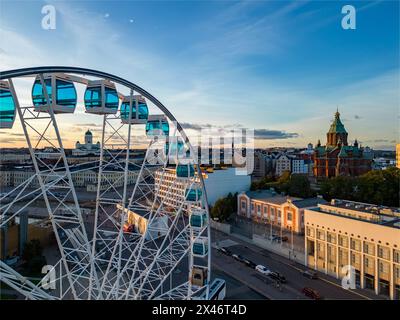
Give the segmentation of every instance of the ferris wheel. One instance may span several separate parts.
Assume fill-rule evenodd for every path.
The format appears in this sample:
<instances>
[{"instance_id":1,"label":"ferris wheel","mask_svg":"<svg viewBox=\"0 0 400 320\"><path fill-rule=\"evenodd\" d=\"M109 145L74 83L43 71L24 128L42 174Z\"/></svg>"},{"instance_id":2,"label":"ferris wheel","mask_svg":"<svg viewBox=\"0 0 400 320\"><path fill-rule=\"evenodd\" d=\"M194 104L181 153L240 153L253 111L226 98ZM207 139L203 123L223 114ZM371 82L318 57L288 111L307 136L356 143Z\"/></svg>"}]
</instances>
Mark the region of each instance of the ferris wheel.
<instances>
[{"instance_id":1,"label":"ferris wheel","mask_svg":"<svg viewBox=\"0 0 400 320\"><path fill-rule=\"evenodd\" d=\"M148 92L131 82L110 74L94 70L71 67L37 67L0 72L0 130L11 130L19 119L31 158L34 173L0 197L0 222L3 227L39 200L45 209L55 237L57 251L56 262L49 273L38 283L34 283L0 260L0 280L29 299L194 299L208 296L211 273L210 264L210 234L207 198L198 159L183 129L166 107ZM101 140L98 156L72 163L64 143L71 133L61 128L61 123L84 114L99 118L99 133ZM76 184L76 176L89 170L96 173L89 213L83 211L82 188ZM43 146L51 147L51 159L43 159ZM144 145L140 156L135 145ZM21 89L16 85L21 81Z\"/></svg>"}]
</instances>

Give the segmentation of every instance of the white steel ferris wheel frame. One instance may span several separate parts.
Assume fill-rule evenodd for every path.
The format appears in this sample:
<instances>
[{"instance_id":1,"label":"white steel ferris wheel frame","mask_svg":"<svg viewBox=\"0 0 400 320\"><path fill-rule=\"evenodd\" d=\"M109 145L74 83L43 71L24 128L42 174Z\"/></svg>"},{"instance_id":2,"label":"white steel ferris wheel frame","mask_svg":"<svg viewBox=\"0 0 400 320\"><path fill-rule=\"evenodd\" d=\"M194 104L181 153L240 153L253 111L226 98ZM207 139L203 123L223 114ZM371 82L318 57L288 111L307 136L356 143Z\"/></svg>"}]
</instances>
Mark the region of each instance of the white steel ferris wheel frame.
<instances>
[{"instance_id":1,"label":"white steel ferris wheel frame","mask_svg":"<svg viewBox=\"0 0 400 320\"><path fill-rule=\"evenodd\" d=\"M103 114L102 138L98 168L96 203L94 218L93 236L88 236L82 215L65 152L55 113L51 107L48 92L44 89L44 95L48 108L48 112L38 112L32 107L23 107L19 105L13 82L13 78L37 76L45 89L44 75L53 74L67 74L73 82L88 83L86 76L109 80L130 90L130 97L135 92L147 99L159 109L173 123L192 156L191 160L196 166L198 182L194 179L188 180L186 185L191 188L194 184L199 183L202 191L202 202L200 206L206 213L209 222L208 202L202 175L196 154L180 124L164 105L148 92L131 82L111 74L89 69L57 66L29 68L0 72L0 80L8 80L11 92L15 98L15 104L36 173L22 185L15 188L19 192L10 204L0 205L1 215L0 222L2 226L16 216L39 196L30 201L14 213L6 215L13 204L27 196L24 192L30 182L36 178L50 219L60 252L61 258L55 267L60 270L59 282L61 287L51 294L34 284L0 260L0 280L7 284L29 299L189 299L205 292L208 297L211 274L210 229L209 223L201 229L191 228L190 224L184 216L183 209L187 203L182 202L169 222L167 232L162 241L147 241L145 236L138 237L136 245L132 248L124 237L123 226L127 218L126 212L131 209L140 209L134 199L139 190L148 203L146 191L152 187L146 181L146 172L151 174L147 163L149 148L140 168L132 194L129 198L127 190L129 168L131 164L130 151L132 147L131 134L131 123L121 124L121 115ZM192 287L190 278L194 263L192 244L201 237L207 239L208 251L205 257L207 285L200 287ZM38 156L38 147L44 140L55 149L59 157L55 164L44 163ZM187 280L177 284L172 284L173 273L184 258L188 258L188 271ZM119 167L122 182L122 193L115 188L115 182L109 182L105 174L110 166ZM148 227L161 213L163 205L157 190L148 217ZM104 254L97 249L98 240L107 247L107 253L112 253L108 259L104 259L107 265L106 270L99 268L98 264ZM108 145L109 141L112 149L116 144L114 140L118 140L120 151L112 153ZM34 125L39 120L48 122L44 129L40 129ZM47 138L49 130L54 130L56 138L54 142ZM64 201L68 195L72 196L73 206L67 206ZM61 199L55 191L63 189L66 193ZM161 182L164 177L167 162L163 163ZM105 207L112 205L118 208L114 211L106 210ZM38 137L35 145L29 130ZM59 214L59 208L65 209L68 213ZM167 195L172 192L173 184L167 189ZM112 238L104 236L105 229L108 235L113 234ZM102 193L102 181L107 187ZM111 191L113 196L107 196L106 191ZM126 136L119 132L125 129ZM46 275L41 282L48 280ZM172 283L166 285L168 278ZM149 147L156 141L152 140Z\"/></svg>"}]
</instances>

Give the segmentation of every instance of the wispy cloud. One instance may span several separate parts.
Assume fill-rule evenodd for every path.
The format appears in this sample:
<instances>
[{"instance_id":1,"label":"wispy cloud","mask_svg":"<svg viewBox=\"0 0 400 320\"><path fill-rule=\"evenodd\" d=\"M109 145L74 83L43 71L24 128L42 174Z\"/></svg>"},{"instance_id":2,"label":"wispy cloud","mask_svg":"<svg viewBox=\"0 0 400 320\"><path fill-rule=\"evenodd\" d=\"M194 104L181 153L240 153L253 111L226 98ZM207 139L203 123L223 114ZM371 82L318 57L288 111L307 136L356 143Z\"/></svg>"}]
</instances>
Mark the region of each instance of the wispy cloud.
<instances>
[{"instance_id":1,"label":"wispy cloud","mask_svg":"<svg viewBox=\"0 0 400 320\"><path fill-rule=\"evenodd\" d=\"M283 139L296 138L300 135L297 133L291 133L279 130L258 129L257 129L254 130L254 135L255 139L273 140L278 139Z\"/></svg>"}]
</instances>

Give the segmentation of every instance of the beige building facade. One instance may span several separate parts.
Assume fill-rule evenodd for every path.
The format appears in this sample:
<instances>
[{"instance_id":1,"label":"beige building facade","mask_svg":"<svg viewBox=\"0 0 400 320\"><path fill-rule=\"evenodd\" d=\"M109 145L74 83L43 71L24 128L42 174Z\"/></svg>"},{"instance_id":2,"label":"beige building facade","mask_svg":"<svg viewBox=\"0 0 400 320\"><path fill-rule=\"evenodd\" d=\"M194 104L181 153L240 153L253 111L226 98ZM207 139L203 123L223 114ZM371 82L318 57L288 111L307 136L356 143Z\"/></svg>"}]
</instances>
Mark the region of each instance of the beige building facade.
<instances>
[{"instance_id":1,"label":"beige building facade","mask_svg":"<svg viewBox=\"0 0 400 320\"><path fill-rule=\"evenodd\" d=\"M376 294L380 294L392 299L400 299L400 215L399 211L367 204L334 199L330 204L318 205L318 207L305 210L305 264L309 267L341 279L346 274L348 266L352 266L355 271L355 282L359 287L374 290Z\"/></svg>"},{"instance_id":2,"label":"beige building facade","mask_svg":"<svg viewBox=\"0 0 400 320\"><path fill-rule=\"evenodd\" d=\"M237 214L248 218L260 223L271 223L271 224L300 234L304 233L304 212L305 208L313 207L320 203L325 202L322 198L316 198L304 199L280 195L273 190L262 190L258 191L253 191L243 192L238 195L238 209Z\"/></svg>"}]
</instances>

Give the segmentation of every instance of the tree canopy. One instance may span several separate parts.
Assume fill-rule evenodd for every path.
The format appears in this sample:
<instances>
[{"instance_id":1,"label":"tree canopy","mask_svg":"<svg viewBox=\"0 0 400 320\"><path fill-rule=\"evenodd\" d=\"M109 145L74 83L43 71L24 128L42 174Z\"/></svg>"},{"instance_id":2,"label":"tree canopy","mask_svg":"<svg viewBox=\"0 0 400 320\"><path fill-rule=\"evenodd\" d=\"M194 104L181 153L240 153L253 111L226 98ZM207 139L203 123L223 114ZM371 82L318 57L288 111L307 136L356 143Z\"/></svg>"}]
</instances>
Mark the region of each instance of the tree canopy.
<instances>
[{"instance_id":1,"label":"tree canopy","mask_svg":"<svg viewBox=\"0 0 400 320\"><path fill-rule=\"evenodd\" d=\"M221 198L216 201L214 205L211 209L211 216L213 219L217 218L220 222L224 221L233 213L237 211L237 193L234 194L230 193L226 196L228 197Z\"/></svg>"},{"instance_id":2,"label":"tree canopy","mask_svg":"<svg viewBox=\"0 0 400 320\"><path fill-rule=\"evenodd\" d=\"M384 170L376 170L370 171L365 174L358 177L349 177L341 176L325 180L321 182L321 192L326 200L330 200L333 198L343 199L375 204L398 207L399 203L400 168L391 167Z\"/></svg>"}]
</instances>

